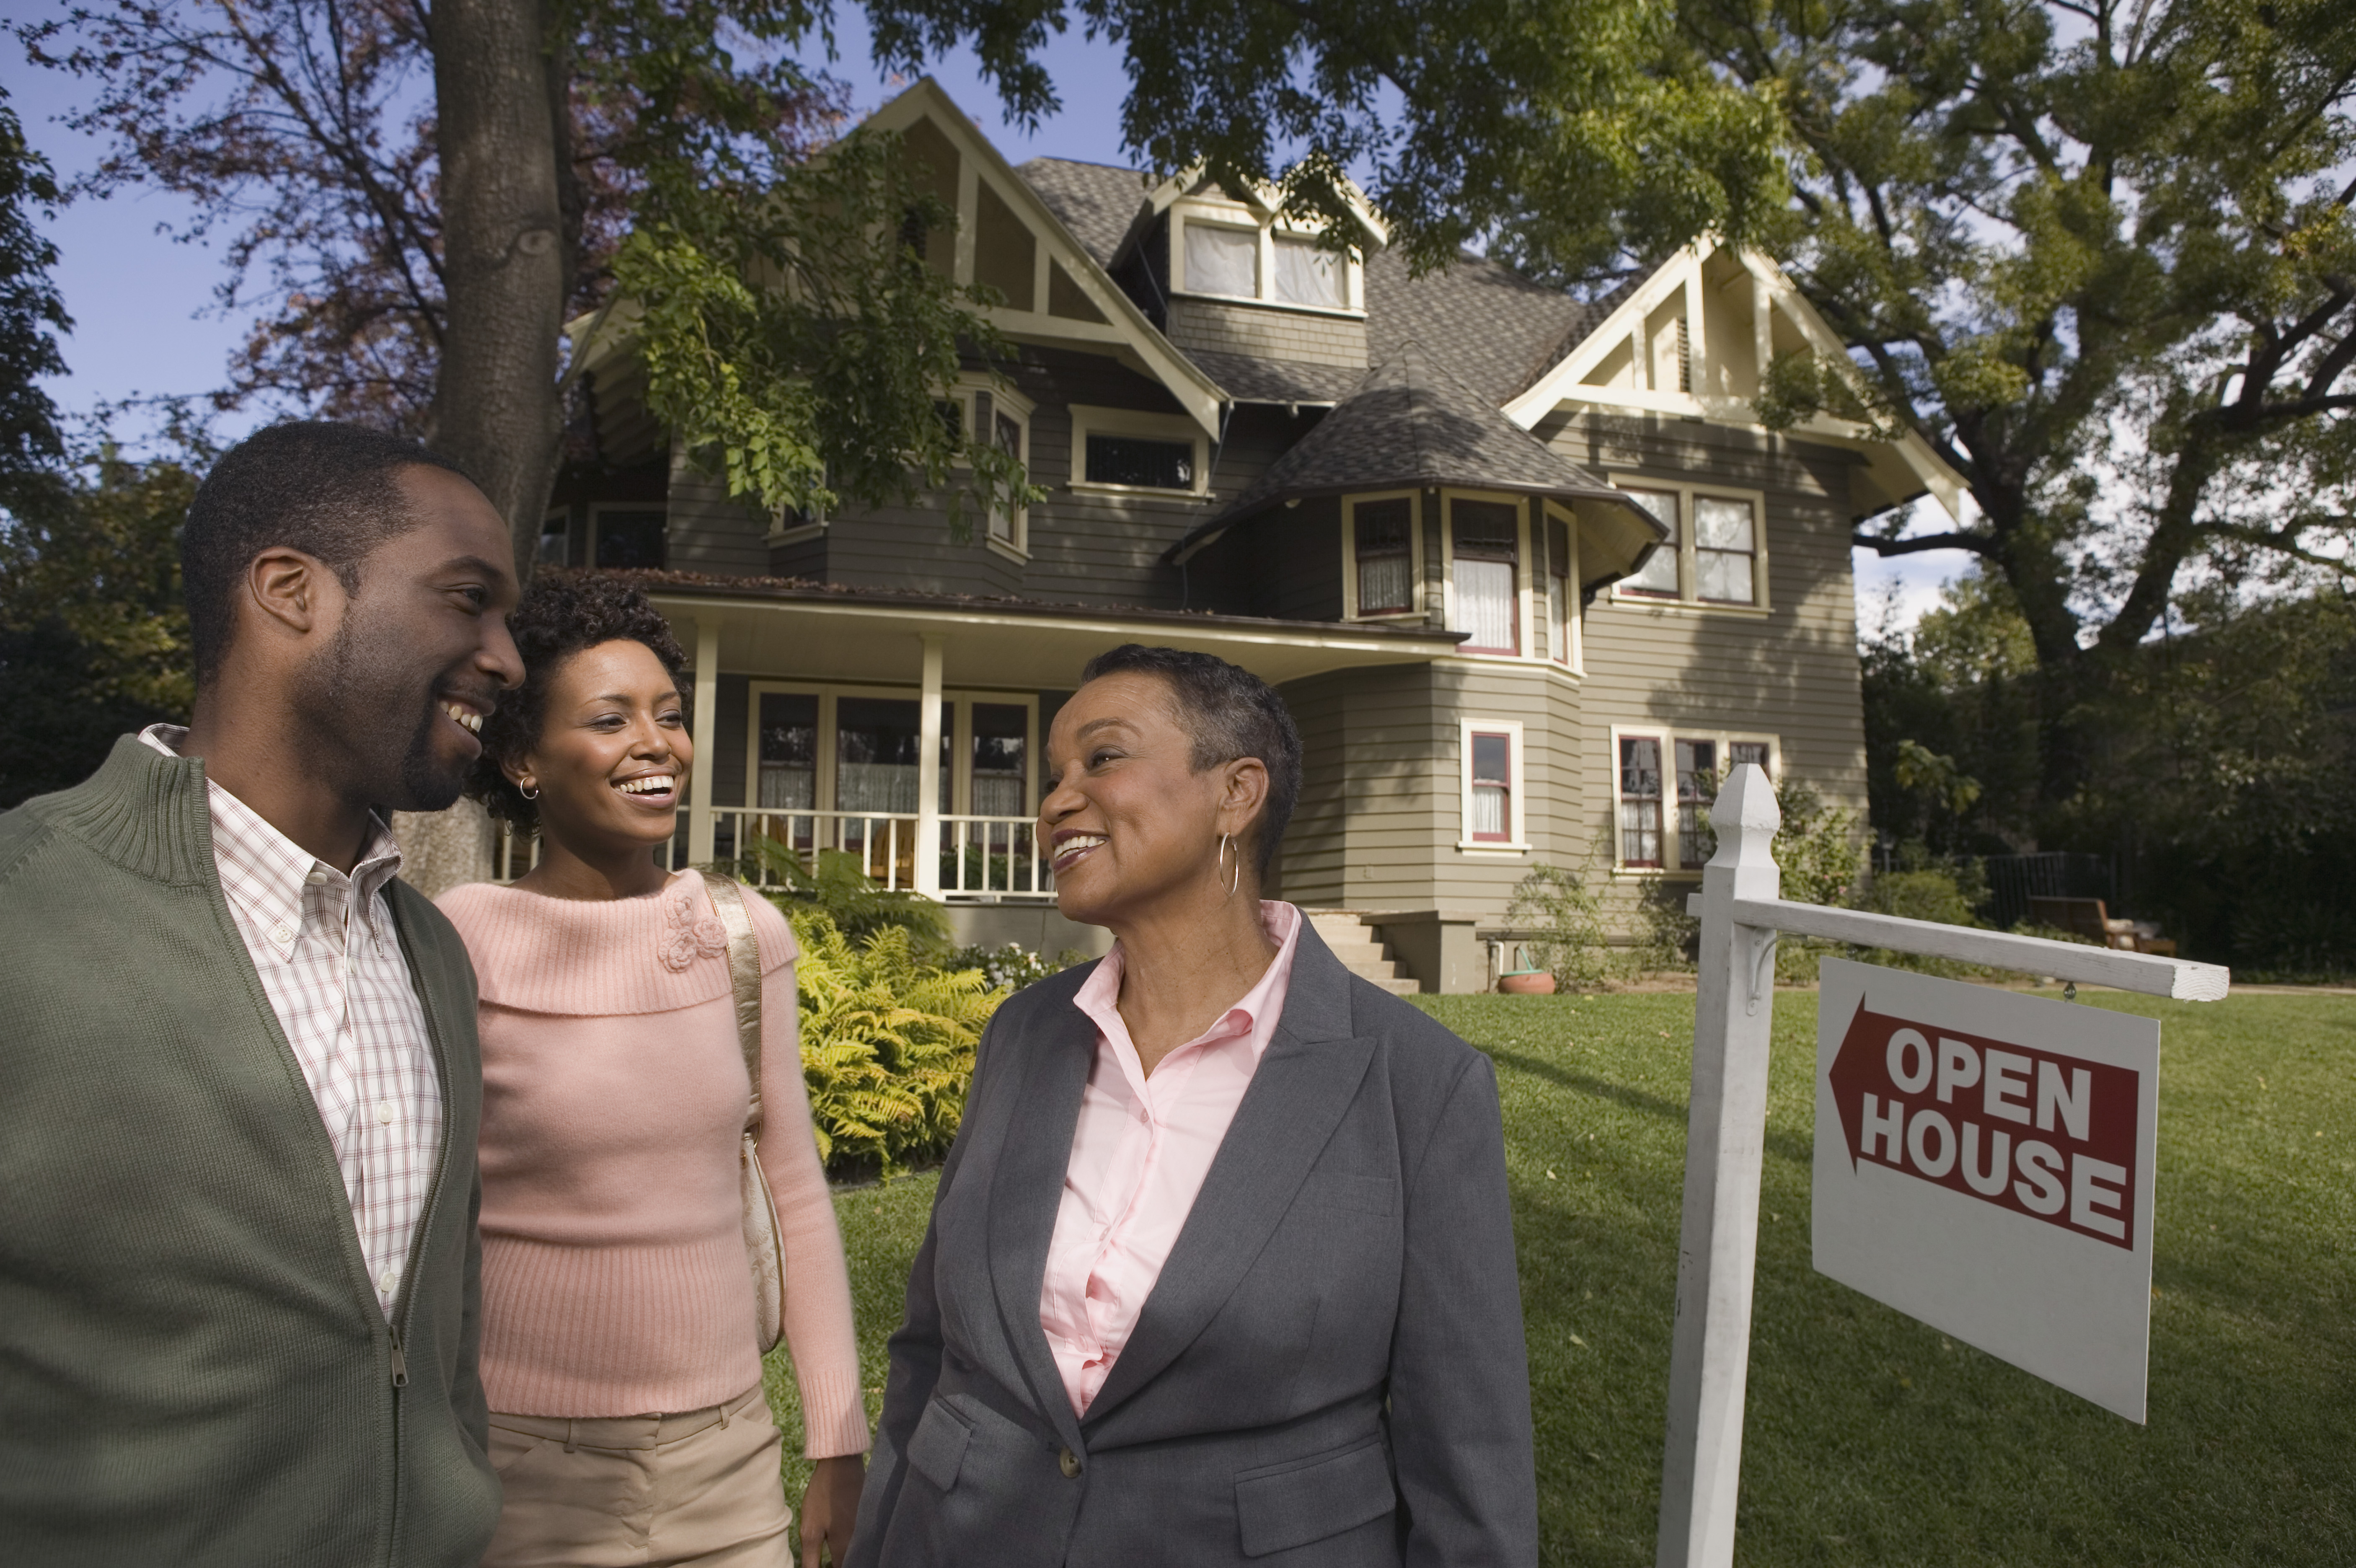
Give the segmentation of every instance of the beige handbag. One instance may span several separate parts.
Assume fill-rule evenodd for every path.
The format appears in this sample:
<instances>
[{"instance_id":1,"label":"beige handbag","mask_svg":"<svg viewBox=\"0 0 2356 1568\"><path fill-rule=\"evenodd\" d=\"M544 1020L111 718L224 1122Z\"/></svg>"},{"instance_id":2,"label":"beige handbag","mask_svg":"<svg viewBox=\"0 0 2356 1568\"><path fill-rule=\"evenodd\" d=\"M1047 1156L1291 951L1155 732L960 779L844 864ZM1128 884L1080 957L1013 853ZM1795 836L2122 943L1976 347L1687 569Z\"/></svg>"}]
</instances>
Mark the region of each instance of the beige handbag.
<instances>
[{"instance_id":1,"label":"beige handbag","mask_svg":"<svg viewBox=\"0 0 2356 1568\"><path fill-rule=\"evenodd\" d=\"M727 934L727 959L733 987L739 1039L750 1082L750 1102L739 1149L743 1232L755 1290L756 1339L762 1354L766 1355L781 1339L785 1279L779 1223L771 1190L759 1158L758 1139L763 1124L761 967L759 953L739 884L731 878L708 871L702 873L712 905Z\"/></svg>"}]
</instances>

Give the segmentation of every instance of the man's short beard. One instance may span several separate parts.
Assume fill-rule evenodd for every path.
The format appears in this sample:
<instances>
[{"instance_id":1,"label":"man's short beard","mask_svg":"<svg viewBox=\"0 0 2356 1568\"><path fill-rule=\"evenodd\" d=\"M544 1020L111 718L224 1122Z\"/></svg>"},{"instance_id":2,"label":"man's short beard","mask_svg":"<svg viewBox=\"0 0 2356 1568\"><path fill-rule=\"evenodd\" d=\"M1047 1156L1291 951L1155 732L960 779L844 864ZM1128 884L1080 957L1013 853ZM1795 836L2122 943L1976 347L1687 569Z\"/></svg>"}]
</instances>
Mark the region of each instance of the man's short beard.
<instances>
[{"instance_id":1,"label":"man's short beard","mask_svg":"<svg viewBox=\"0 0 2356 1568\"><path fill-rule=\"evenodd\" d=\"M328 647L314 660L298 692L304 725L350 768L348 783L369 805L406 811L438 811L455 804L463 789L468 766L447 772L436 757L432 736L439 712L433 694L442 672L428 676L420 685L401 674L405 650L398 638L378 639L365 635L356 616L348 614ZM402 709L412 703L419 709L416 722L398 744L389 738Z\"/></svg>"}]
</instances>

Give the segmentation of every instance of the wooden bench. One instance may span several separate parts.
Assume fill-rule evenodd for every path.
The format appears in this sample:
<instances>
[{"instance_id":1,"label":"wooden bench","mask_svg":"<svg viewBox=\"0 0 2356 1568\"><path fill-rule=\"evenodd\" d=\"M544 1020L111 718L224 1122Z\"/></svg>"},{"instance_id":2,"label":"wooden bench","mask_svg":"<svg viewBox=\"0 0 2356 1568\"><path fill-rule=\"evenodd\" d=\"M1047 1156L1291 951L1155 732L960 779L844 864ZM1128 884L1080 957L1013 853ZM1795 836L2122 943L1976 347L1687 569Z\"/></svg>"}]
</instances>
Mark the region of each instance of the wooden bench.
<instances>
[{"instance_id":1,"label":"wooden bench","mask_svg":"<svg viewBox=\"0 0 2356 1568\"><path fill-rule=\"evenodd\" d=\"M2178 947L2173 940L2137 933L2134 921L2108 917L2104 900L2097 898L2033 897L2029 898L2029 919L2033 924L2071 932L2107 948L2174 957Z\"/></svg>"}]
</instances>

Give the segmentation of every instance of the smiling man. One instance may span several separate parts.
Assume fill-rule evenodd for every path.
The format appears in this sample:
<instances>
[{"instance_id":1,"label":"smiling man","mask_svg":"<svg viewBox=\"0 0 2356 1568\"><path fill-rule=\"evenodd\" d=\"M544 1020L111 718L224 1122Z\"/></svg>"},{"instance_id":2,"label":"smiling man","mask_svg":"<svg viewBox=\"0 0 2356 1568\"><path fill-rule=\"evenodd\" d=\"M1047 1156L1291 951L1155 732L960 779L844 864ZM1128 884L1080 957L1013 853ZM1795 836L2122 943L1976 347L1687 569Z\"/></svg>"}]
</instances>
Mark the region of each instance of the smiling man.
<instances>
[{"instance_id":1,"label":"smiling man","mask_svg":"<svg viewBox=\"0 0 2356 1568\"><path fill-rule=\"evenodd\" d=\"M504 620L518 596L505 523L471 481L417 445L355 427L313 423L272 426L225 455L198 493L183 531L183 569L198 680L192 725L126 736L91 779L0 818L0 1561L27 1564L476 1564L499 1511L477 1378L477 1125L481 1100L473 973L455 931L398 874L402 859L380 812L449 806L480 751L475 732L522 671Z\"/></svg>"}]
</instances>

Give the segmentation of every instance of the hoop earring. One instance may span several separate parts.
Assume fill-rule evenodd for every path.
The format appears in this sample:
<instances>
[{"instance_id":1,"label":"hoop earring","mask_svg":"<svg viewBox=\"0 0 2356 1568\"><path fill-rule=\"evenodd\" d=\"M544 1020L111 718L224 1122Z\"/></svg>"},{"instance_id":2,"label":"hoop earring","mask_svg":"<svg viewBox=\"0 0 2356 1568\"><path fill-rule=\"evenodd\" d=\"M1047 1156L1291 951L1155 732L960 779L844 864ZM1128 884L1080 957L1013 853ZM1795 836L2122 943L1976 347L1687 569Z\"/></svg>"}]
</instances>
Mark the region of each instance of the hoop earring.
<instances>
[{"instance_id":1,"label":"hoop earring","mask_svg":"<svg viewBox=\"0 0 2356 1568\"><path fill-rule=\"evenodd\" d=\"M1215 852L1215 871L1219 863L1232 853L1234 864L1227 881L1226 897L1231 900L1239 887L1241 864L1239 848L1234 845L1231 834L1222 832L1218 850Z\"/></svg>"},{"instance_id":2,"label":"hoop earring","mask_svg":"<svg viewBox=\"0 0 2356 1568\"><path fill-rule=\"evenodd\" d=\"M519 786L519 792L526 801L536 800L539 797L540 791L536 789L528 789Z\"/></svg>"}]
</instances>

